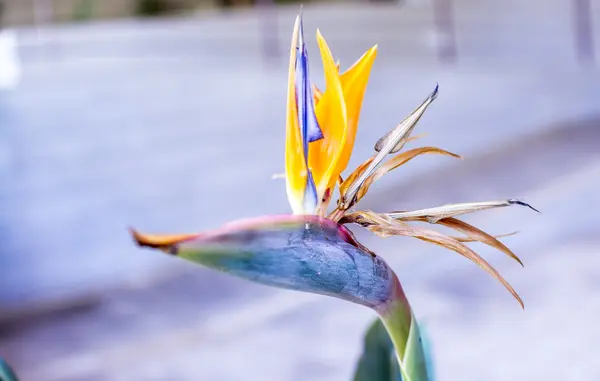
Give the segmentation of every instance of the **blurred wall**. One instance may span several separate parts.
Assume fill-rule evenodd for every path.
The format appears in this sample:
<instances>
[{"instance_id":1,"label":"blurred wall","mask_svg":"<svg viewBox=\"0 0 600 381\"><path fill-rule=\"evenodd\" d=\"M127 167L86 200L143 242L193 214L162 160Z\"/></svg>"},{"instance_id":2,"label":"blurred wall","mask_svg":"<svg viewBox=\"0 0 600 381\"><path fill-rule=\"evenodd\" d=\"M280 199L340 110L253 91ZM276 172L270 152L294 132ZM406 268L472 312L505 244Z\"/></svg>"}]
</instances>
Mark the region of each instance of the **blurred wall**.
<instances>
[{"instance_id":1,"label":"blurred wall","mask_svg":"<svg viewBox=\"0 0 600 381\"><path fill-rule=\"evenodd\" d=\"M141 8L156 9L160 11L192 10L196 8L216 7L219 3L214 0L0 0L4 5L4 25L30 25L39 22L62 22L85 19L95 19L129 17L136 15ZM143 3L148 3L145 8Z\"/></svg>"}]
</instances>

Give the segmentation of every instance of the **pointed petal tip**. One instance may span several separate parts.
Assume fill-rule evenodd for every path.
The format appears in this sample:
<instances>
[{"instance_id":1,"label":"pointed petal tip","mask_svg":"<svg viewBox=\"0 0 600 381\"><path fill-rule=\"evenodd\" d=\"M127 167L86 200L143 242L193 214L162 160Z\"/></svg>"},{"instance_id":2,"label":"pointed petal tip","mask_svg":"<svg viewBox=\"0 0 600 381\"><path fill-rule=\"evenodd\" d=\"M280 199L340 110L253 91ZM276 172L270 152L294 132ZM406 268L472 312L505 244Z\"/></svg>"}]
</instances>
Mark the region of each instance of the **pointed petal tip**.
<instances>
[{"instance_id":1,"label":"pointed petal tip","mask_svg":"<svg viewBox=\"0 0 600 381\"><path fill-rule=\"evenodd\" d=\"M430 95L430 97L432 101L436 99L438 95L439 91L439 84L440 83L436 82L436 85L433 91Z\"/></svg>"},{"instance_id":2,"label":"pointed petal tip","mask_svg":"<svg viewBox=\"0 0 600 381\"><path fill-rule=\"evenodd\" d=\"M144 243L143 235L133 228L134 227L129 226L128 229L129 234L130 234L134 241L138 246L142 247L144 246L143 242Z\"/></svg>"},{"instance_id":3,"label":"pointed petal tip","mask_svg":"<svg viewBox=\"0 0 600 381\"><path fill-rule=\"evenodd\" d=\"M304 37L303 22L302 15L301 13L298 17L299 22L298 31L298 48L302 54L305 54L305 44Z\"/></svg>"},{"instance_id":4,"label":"pointed petal tip","mask_svg":"<svg viewBox=\"0 0 600 381\"><path fill-rule=\"evenodd\" d=\"M319 28L316 28L316 33L317 39L323 39L323 36Z\"/></svg>"},{"instance_id":5,"label":"pointed petal tip","mask_svg":"<svg viewBox=\"0 0 600 381\"><path fill-rule=\"evenodd\" d=\"M506 201L511 205L518 205L527 207L535 211L536 212L541 214L541 212L537 209L533 207L533 206L529 204L524 202L517 199L510 199Z\"/></svg>"},{"instance_id":6,"label":"pointed petal tip","mask_svg":"<svg viewBox=\"0 0 600 381\"><path fill-rule=\"evenodd\" d=\"M313 130L311 134L309 134L308 138L308 142L311 143L317 141L318 141L324 138L324 136L322 132L318 127L317 129Z\"/></svg>"},{"instance_id":7,"label":"pointed petal tip","mask_svg":"<svg viewBox=\"0 0 600 381\"><path fill-rule=\"evenodd\" d=\"M128 229L134 240L137 245L141 247L147 247L157 249L163 249L177 244L181 242L198 236L198 234L185 234L163 235L153 235L141 233L130 226Z\"/></svg>"},{"instance_id":8,"label":"pointed petal tip","mask_svg":"<svg viewBox=\"0 0 600 381\"><path fill-rule=\"evenodd\" d=\"M524 265L524 264L520 258L515 256L516 257L513 257L514 260L519 263L522 268L526 267Z\"/></svg>"},{"instance_id":9,"label":"pointed petal tip","mask_svg":"<svg viewBox=\"0 0 600 381\"><path fill-rule=\"evenodd\" d=\"M378 50L378 44L375 44L365 52L365 53L363 56L377 55L376 54ZM362 56L361 59L363 58Z\"/></svg>"}]
</instances>

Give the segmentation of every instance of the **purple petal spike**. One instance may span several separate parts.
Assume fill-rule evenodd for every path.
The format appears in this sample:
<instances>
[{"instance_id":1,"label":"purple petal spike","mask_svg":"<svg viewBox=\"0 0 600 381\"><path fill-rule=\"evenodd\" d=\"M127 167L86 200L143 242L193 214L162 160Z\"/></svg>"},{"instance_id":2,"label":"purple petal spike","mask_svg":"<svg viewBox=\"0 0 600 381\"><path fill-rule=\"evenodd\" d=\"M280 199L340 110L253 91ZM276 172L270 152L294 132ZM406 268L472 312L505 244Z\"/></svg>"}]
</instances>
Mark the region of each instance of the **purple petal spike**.
<instances>
[{"instance_id":1,"label":"purple petal spike","mask_svg":"<svg viewBox=\"0 0 600 381\"><path fill-rule=\"evenodd\" d=\"M307 155L308 149L308 143L322 139L323 135L317 120L314 109L312 87L310 81L309 73L308 56L303 36L303 27L302 18L300 17L298 52L296 63L296 88L299 124L301 129L304 142L305 155Z\"/></svg>"},{"instance_id":2,"label":"purple petal spike","mask_svg":"<svg viewBox=\"0 0 600 381\"><path fill-rule=\"evenodd\" d=\"M303 27L302 18L300 14L299 34L298 41L298 53L296 57L296 81L295 85L296 89L296 98L298 113L298 119L303 142L304 157L308 168L308 147L309 143L322 139L323 135L318 123L314 109L312 88L309 77L308 56L303 36ZM310 213L314 212L319 200L318 199L317 193L312 174L309 168L304 200L305 212Z\"/></svg>"}]
</instances>

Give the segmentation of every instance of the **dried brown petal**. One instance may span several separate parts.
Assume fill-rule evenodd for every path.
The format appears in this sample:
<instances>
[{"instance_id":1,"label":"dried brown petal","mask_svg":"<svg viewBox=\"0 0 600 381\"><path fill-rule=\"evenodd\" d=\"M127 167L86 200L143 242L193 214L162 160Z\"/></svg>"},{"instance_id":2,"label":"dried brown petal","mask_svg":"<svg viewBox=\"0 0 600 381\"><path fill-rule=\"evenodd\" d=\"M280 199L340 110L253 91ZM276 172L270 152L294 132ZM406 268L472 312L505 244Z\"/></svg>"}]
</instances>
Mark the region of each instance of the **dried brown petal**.
<instances>
[{"instance_id":1,"label":"dried brown petal","mask_svg":"<svg viewBox=\"0 0 600 381\"><path fill-rule=\"evenodd\" d=\"M343 197L346 192L348 188L365 170L373 160L376 156L372 156L356 168L343 182L340 186L340 193L342 197Z\"/></svg>"},{"instance_id":2,"label":"dried brown petal","mask_svg":"<svg viewBox=\"0 0 600 381\"><path fill-rule=\"evenodd\" d=\"M411 134L412 130L422 116L429 105L436 99L438 92L438 86L436 86L433 92L423 101L421 105L414 110L396 127L380 138L376 143L374 148L376 152L395 153L401 150L406 142L406 138Z\"/></svg>"},{"instance_id":3,"label":"dried brown petal","mask_svg":"<svg viewBox=\"0 0 600 381\"><path fill-rule=\"evenodd\" d=\"M475 242L479 242L478 240L470 237L466 237L448 236L460 242L467 243ZM496 235L492 236L497 239L506 237L518 234L517 230L514 232Z\"/></svg>"},{"instance_id":4,"label":"dried brown petal","mask_svg":"<svg viewBox=\"0 0 600 381\"><path fill-rule=\"evenodd\" d=\"M355 201L355 197L365 181L375 170L387 155L392 152L397 152L403 147L415 126L427 108L433 101L436 98L438 91L437 85L435 89L427 98L427 99L408 116L395 128L380 139L377 143L375 148L377 153L372 161L368 166L348 188L340 202L339 208L345 210L351 207Z\"/></svg>"},{"instance_id":5,"label":"dried brown petal","mask_svg":"<svg viewBox=\"0 0 600 381\"><path fill-rule=\"evenodd\" d=\"M462 159L462 157L454 153L435 147L420 147L403 152L395 156L386 162L381 166L370 176L366 180L363 185L359 190L356 197L357 202L366 195L371 185L385 174L397 168L418 156L424 154L437 154L449 156Z\"/></svg>"},{"instance_id":6,"label":"dried brown petal","mask_svg":"<svg viewBox=\"0 0 600 381\"><path fill-rule=\"evenodd\" d=\"M485 260L466 245L450 237L436 231L419 227L414 227L400 221L390 221L389 216L368 211L366 212L355 212L347 215L341 220L347 223L353 222L360 224L376 234L383 236L387 236L398 235L414 237L418 239L438 245L456 252L472 261L497 280L508 290L523 308L524 305L522 300L511 285Z\"/></svg>"},{"instance_id":7,"label":"dried brown petal","mask_svg":"<svg viewBox=\"0 0 600 381\"><path fill-rule=\"evenodd\" d=\"M424 216L429 223L435 223L441 219L488 209L503 207L514 205L519 205L528 207L535 211L540 212L530 205L515 199L511 199L509 200L493 201L485 202L463 203L443 205L438 207L422 209L413 211L398 211L387 213L387 216L398 220L407 221L421 220Z\"/></svg>"},{"instance_id":8,"label":"dried brown petal","mask_svg":"<svg viewBox=\"0 0 600 381\"><path fill-rule=\"evenodd\" d=\"M460 232L475 240L485 244L505 253L507 255L515 260L523 267L523 264L519 257L512 252L508 247L489 234L463 221L453 218L444 218L436 223L450 228Z\"/></svg>"}]
</instances>

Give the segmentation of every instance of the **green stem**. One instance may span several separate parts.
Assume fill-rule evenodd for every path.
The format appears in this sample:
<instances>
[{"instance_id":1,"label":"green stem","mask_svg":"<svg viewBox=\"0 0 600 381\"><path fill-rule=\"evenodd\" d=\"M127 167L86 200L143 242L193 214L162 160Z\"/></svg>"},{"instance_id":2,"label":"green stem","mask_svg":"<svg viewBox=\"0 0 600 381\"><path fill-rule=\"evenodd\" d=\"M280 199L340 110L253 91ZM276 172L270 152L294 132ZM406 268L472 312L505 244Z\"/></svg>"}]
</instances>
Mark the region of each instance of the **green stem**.
<instances>
[{"instance_id":1,"label":"green stem","mask_svg":"<svg viewBox=\"0 0 600 381\"><path fill-rule=\"evenodd\" d=\"M421 338L418 325L411 308L399 282L396 277L395 281L396 285L394 294L389 301L377 309L381 319L388 332L394 346L401 372L403 381L431 381Z\"/></svg>"}]
</instances>

